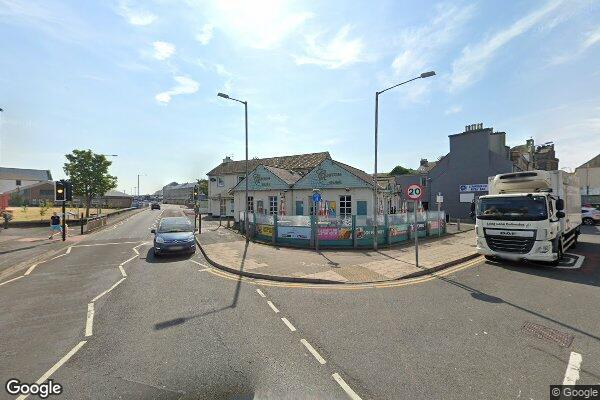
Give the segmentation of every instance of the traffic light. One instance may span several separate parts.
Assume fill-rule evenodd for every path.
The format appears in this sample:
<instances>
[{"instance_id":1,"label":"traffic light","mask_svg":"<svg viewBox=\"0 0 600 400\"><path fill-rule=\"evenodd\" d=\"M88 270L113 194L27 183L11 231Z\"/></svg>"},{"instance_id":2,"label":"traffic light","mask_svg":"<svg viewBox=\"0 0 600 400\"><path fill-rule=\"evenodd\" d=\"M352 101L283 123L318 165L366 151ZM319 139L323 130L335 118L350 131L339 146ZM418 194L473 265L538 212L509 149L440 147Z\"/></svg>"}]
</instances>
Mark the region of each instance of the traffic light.
<instances>
[{"instance_id":1,"label":"traffic light","mask_svg":"<svg viewBox=\"0 0 600 400\"><path fill-rule=\"evenodd\" d=\"M195 185L193 191L193 195L194 199L197 199L198 197L198 193L199 189L197 185Z\"/></svg>"},{"instance_id":2,"label":"traffic light","mask_svg":"<svg viewBox=\"0 0 600 400\"><path fill-rule=\"evenodd\" d=\"M54 185L55 187L55 201L65 201L66 197L66 193L65 182L61 180L62 181L55 181Z\"/></svg>"},{"instance_id":3,"label":"traffic light","mask_svg":"<svg viewBox=\"0 0 600 400\"><path fill-rule=\"evenodd\" d=\"M55 189L55 201L72 201L72 184L66 180L54 181Z\"/></svg>"}]
</instances>

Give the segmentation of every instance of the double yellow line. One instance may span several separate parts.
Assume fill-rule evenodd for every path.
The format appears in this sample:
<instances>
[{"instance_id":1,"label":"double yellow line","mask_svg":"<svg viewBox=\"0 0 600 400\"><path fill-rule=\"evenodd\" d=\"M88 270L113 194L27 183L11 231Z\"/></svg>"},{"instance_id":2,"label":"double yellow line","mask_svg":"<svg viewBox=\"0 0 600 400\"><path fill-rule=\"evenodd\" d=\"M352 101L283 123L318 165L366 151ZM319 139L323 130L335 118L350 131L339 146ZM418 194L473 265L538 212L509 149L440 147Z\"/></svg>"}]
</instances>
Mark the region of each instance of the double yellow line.
<instances>
[{"instance_id":1,"label":"double yellow line","mask_svg":"<svg viewBox=\"0 0 600 400\"><path fill-rule=\"evenodd\" d=\"M233 274L214 268L214 267L207 271L213 275L233 281L240 281L251 284L260 286L293 288L308 289L335 290L359 290L374 289L391 288L417 284L427 282L441 276L445 276L474 266L478 264L482 261L483 257L478 257L474 259L443 270L419 277L403 280L385 282L358 284L321 284L293 283L272 281L256 279Z\"/></svg>"}]
</instances>

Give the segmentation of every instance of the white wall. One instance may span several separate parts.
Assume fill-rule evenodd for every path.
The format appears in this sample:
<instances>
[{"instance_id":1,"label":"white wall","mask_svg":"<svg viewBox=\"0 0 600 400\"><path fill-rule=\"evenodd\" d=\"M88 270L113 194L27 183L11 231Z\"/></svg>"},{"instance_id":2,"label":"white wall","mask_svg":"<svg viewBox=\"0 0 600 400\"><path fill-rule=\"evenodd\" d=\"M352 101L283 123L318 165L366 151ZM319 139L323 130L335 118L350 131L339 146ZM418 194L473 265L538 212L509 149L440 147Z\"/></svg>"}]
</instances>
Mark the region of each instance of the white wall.
<instances>
[{"instance_id":1,"label":"white wall","mask_svg":"<svg viewBox=\"0 0 600 400\"><path fill-rule=\"evenodd\" d=\"M220 216L220 211L219 194L223 198L234 198L227 192L238 183L238 178L245 174L236 174L234 175L220 175L224 182L224 186L218 187L218 180L219 176L209 176L208 188L209 206L209 213L215 216ZM226 216L234 215L230 211L230 207L228 202ZM215 178L215 182L211 181L211 178Z\"/></svg>"},{"instance_id":2,"label":"white wall","mask_svg":"<svg viewBox=\"0 0 600 400\"><path fill-rule=\"evenodd\" d=\"M12 190L17 188L16 182L17 181L12 179L8 180L4 179L0 180L0 193L1 193ZM40 182L40 181L21 180L21 187L27 186L33 184Z\"/></svg>"}]
</instances>

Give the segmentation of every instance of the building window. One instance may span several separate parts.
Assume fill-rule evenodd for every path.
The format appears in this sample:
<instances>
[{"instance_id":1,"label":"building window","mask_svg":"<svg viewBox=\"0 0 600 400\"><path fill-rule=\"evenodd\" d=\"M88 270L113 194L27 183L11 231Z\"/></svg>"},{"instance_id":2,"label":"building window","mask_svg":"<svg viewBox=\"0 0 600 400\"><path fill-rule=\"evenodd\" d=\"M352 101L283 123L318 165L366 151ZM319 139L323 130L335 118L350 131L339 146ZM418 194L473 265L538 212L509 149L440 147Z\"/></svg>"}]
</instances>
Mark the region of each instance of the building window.
<instances>
[{"instance_id":1,"label":"building window","mask_svg":"<svg viewBox=\"0 0 600 400\"><path fill-rule=\"evenodd\" d=\"M278 212L278 200L277 196L269 196L269 214L272 215L276 215Z\"/></svg>"},{"instance_id":2,"label":"building window","mask_svg":"<svg viewBox=\"0 0 600 400\"><path fill-rule=\"evenodd\" d=\"M264 214L264 205L263 200L257 200L257 212L260 214Z\"/></svg>"},{"instance_id":3,"label":"building window","mask_svg":"<svg viewBox=\"0 0 600 400\"><path fill-rule=\"evenodd\" d=\"M222 177L217 177L217 186L220 187L224 187L224 181Z\"/></svg>"},{"instance_id":4,"label":"building window","mask_svg":"<svg viewBox=\"0 0 600 400\"><path fill-rule=\"evenodd\" d=\"M16 180L16 186L21 186L22 184L21 180Z\"/></svg>"},{"instance_id":5,"label":"building window","mask_svg":"<svg viewBox=\"0 0 600 400\"><path fill-rule=\"evenodd\" d=\"M247 204L248 212L252 213L254 212L253 201L253 196L248 196L247 199Z\"/></svg>"},{"instance_id":6,"label":"building window","mask_svg":"<svg viewBox=\"0 0 600 400\"><path fill-rule=\"evenodd\" d=\"M341 196L340 197L340 216L350 216L352 215L351 196L349 195L343 195Z\"/></svg>"},{"instance_id":7,"label":"building window","mask_svg":"<svg viewBox=\"0 0 600 400\"><path fill-rule=\"evenodd\" d=\"M421 186L426 187L427 185L427 178L425 177L421 177L420 179L421 183L420 181Z\"/></svg>"}]
</instances>

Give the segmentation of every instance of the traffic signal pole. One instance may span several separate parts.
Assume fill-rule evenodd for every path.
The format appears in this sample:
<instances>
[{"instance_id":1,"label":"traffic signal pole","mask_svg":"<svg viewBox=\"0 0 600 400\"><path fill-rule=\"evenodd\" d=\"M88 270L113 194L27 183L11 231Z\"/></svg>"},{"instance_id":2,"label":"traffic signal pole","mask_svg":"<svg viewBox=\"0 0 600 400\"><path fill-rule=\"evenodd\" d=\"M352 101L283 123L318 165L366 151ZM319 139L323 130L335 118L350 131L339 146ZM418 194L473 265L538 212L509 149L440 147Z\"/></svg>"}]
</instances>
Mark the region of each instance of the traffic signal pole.
<instances>
[{"instance_id":1,"label":"traffic signal pole","mask_svg":"<svg viewBox=\"0 0 600 400\"><path fill-rule=\"evenodd\" d=\"M62 241L65 241L66 239L66 200L63 200L62 205Z\"/></svg>"}]
</instances>

